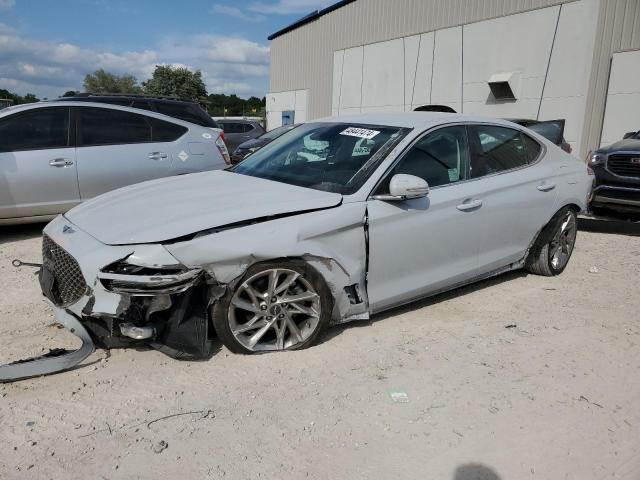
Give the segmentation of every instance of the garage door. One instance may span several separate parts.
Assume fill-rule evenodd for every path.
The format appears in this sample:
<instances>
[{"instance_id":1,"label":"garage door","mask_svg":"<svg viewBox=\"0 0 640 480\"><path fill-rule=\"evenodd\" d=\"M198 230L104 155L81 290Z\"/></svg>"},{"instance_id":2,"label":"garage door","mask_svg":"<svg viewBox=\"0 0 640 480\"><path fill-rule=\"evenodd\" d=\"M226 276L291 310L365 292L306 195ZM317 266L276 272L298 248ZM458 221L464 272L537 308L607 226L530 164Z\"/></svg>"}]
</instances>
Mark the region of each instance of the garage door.
<instances>
[{"instance_id":1,"label":"garage door","mask_svg":"<svg viewBox=\"0 0 640 480\"><path fill-rule=\"evenodd\" d=\"M623 138L623 135L627 132L640 130L640 50L614 53L612 62L601 141L601 145L607 145Z\"/></svg>"}]
</instances>

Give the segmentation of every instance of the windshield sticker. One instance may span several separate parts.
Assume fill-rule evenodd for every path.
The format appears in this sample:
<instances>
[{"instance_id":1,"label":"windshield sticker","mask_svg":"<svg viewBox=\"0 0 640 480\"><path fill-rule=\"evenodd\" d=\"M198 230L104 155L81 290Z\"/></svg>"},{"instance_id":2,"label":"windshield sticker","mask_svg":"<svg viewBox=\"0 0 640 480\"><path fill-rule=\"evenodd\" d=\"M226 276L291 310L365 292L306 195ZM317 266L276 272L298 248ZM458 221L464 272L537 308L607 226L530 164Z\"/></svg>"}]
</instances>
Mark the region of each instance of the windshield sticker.
<instances>
[{"instance_id":1,"label":"windshield sticker","mask_svg":"<svg viewBox=\"0 0 640 480\"><path fill-rule=\"evenodd\" d=\"M366 139L372 139L381 132L379 131L371 130L362 128L350 127L339 133L343 135L351 136Z\"/></svg>"},{"instance_id":2,"label":"windshield sticker","mask_svg":"<svg viewBox=\"0 0 640 480\"><path fill-rule=\"evenodd\" d=\"M353 157L360 156L371 155L371 146L376 144L371 140L363 139L358 141L357 141L352 154Z\"/></svg>"},{"instance_id":3,"label":"windshield sticker","mask_svg":"<svg viewBox=\"0 0 640 480\"><path fill-rule=\"evenodd\" d=\"M459 173L457 168L451 168L453 169L448 169L448 171L449 181L454 182L459 180Z\"/></svg>"}]
</instances>

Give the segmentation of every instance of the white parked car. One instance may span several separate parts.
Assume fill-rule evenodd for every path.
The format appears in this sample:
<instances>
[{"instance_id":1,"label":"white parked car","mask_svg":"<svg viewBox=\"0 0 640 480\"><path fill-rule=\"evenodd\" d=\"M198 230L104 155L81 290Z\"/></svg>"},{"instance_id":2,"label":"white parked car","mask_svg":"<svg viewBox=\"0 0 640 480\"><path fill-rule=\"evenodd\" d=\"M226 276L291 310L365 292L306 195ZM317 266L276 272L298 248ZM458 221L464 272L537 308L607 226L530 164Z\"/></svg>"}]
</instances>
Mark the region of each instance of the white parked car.
<instances>
[{"instance_id":1,"label":"white parked car","mask_svg":"<svg viewBox=\"0 0 640 480\"><path fill-rule=\"evenodd\" d=\"M539 135L507 121L451 114L409 113L337 117L306 123L284 134L231 169L153 181L121 189L81 204L45 227L40 283L59 320L85 339L85 349L68 363L91 351L93 342L104 348L147 343L175 357L207 358L215 334L233 352L244 353L305 348L313 344L330 324L362 319L389 308L521 267L541 275L559 275L567 265L576 239L576 214L585 208L592 182L585 165Z\"/></svg>"},{"instance_id":2,"label":"white parked car","mask_svg":"<svg viewBox=\"0 0 640 480\"><path fill-rule=\"evenodd\" d=\"M83 201L112 190L143 181L176 175L224 168L229 161L229 155L219 131L154 112L127 107L83 101L50 101L12 107L0 111L0 225L44 221L51 219Z\"/></svg>"}]
</instances>

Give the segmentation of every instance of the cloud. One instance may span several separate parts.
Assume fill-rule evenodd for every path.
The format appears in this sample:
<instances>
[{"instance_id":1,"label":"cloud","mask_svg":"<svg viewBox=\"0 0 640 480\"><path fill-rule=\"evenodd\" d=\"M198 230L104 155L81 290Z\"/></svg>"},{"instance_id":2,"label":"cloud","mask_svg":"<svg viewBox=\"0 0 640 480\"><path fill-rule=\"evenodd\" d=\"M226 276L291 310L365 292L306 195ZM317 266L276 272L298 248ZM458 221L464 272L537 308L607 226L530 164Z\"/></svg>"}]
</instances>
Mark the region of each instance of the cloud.
<instances>
[{"instance_id":1,"label":"cloud","mask_svg":"<svg viewBox=\"0 0 640 480\"><path fill-rule=\"evenodd\" d=\"M8 10L14 7L15 3L15 0L0 0L0 9L3 10Z\"/></svg>"},{"instance_id":2,"label":"cloud","mask_svg":"<svg viewBox=\"0 0 640 480\"><path fill-rule=\"evenodd\" d=\"M222 4L214 4L211 10L214 14L216 13L233 17L243 20L253 22L259 22L264 21L266 17L264 15L254 14L249 14L245 12L239 8L233 6Z\"/></svg>"},{"instance_id":3,"label":"cloud","mask_svg":"<svg viewBox=\"0 0 640 480\"><path fill-rule=\"evenodd\" d=\"M116 74L132 73L140 82L150 77L156 65L163 64L186 67L192 70L201 70L208 91L222 93L250 94L262 97L267 90L269 50L267 46L239 37L227 37L205 34L176 38L164 37L161 43L154 48L137 51L101 51L66 43L36 40L22 36L10 27L0 23L0 88L5 88L23 95L30 92L42 97L55 97L70 89L81 89L85 75L101 68Z\"/></svg>"},{"instance_id":4,"label":"cloud","mask_svg":"<svg viewBox=\"0 0 640 480\"><path fill-rule=\"evenodd\" d=\"M316 0L278 0L274 3L258 2L252 3L249 7L250 11L266 14L280 14L284 15L289 14L299 14L297 13L307 14L319 9L321 9L333 4L336 1Z\"/></svg>"}]
</instances>

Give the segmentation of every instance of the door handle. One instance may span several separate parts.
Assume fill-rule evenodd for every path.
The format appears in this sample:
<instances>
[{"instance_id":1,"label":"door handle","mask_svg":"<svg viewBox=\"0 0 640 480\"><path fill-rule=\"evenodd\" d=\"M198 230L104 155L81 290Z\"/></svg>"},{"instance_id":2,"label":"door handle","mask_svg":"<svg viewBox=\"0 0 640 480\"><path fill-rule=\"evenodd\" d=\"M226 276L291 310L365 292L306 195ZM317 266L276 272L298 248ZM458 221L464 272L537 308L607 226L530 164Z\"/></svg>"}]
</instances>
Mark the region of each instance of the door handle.
<instances>
[{"instance_id":1,"label":"door handle","mask_svg":"<svg viewBox=\"0 0 640 480\"><path fill-rule=\"evenodd\" d=\"M152 152L148 154L148 158L154 160L158 160L165 159L167 158L167 154L162 152Z\"/></svg>"},{"instance_id":2,"label":"door handle","mask_svg":"<svg viewBox=\"0 0 640 480\"><path fill-rule=\"evenodd\" d=\"M457 209L461 211L467 211L475 209L481 207L483 203L482 200L473 200L471 201L466 201L461 204L457 205Z\"/></svg>"},{"instance_id":3,"label":"door handle","mask_svg":"<svg viewBox=\"0 0 640 480\"><path fill-rule=\"evenodd\" d=\"M64 158L57 158L49 161L49 165L55 167L64 167L68 166L73 165L74 162L72 160Z\"/></svg>"},{"instance_id":4,"label":"door handle","mask_svg":"<svg viewBox=\"0 0 640 480\"><path fill-rule=\"evenodd\" d=\"M544 183L544 184L537 186L537 188L539 191L546 192L553 190L555 188L555 184L551 183Z\"/></svg>"}]
</instances>

